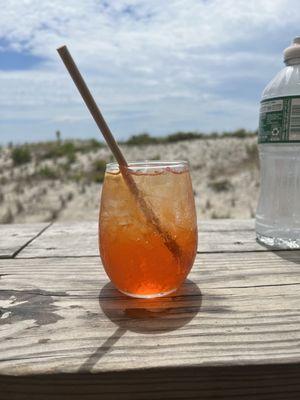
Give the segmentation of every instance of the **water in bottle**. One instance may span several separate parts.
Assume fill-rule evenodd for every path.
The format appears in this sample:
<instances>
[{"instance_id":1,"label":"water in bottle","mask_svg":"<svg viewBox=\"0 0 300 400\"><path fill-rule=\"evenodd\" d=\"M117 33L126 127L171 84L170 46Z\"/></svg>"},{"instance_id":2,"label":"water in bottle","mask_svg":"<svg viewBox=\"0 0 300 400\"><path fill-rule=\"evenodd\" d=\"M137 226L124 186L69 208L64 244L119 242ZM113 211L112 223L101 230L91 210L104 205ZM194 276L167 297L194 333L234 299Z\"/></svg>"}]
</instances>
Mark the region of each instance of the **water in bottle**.
<instances>
[{"instance_id":1,"label":"water in bottle","mask_svg":"<svg viewBox=\"0 0 300 400\"><path fill-rule=\"evenodd\" d=\"M263 91L260 112L258 142L260 158L261 176L261 187L259 201L256 216L256 234L259 241L268 246L278 248L300 248L300 37L296 37L291 46L284 50L284 60L286 67L282 69L266 87Z\"/></svg>"}]
</instances>

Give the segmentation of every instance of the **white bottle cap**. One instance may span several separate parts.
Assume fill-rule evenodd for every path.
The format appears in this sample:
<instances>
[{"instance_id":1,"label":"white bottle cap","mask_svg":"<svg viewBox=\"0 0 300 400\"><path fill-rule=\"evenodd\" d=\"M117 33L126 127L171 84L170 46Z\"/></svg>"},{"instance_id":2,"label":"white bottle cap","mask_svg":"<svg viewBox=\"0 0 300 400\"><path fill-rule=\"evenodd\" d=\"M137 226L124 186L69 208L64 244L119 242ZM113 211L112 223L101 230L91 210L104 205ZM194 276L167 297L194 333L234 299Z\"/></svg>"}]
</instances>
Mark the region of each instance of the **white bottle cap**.
<instances>
[{"instance_id":1,"label":"white bottle cap","mask_svg":"<svg viewBox=\"0 0 300 400\"><path fill-rule=\"evenodd\" d=\"M283 53L284 57L284 61L285 63L289 60L297 58L300 58L300 37L295 37L292 43L292 45L285 49Z\"/></svg>"}]
</instances>

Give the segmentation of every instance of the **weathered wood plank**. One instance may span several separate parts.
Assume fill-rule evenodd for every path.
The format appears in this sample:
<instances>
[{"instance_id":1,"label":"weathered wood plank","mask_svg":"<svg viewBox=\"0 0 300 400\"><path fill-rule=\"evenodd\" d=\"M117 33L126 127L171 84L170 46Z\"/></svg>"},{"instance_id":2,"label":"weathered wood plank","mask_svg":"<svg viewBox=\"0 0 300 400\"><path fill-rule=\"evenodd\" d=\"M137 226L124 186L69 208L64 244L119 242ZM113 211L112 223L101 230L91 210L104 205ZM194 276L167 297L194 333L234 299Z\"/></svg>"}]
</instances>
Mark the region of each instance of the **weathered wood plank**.
<instances>
[{"instance_id":1,"label":"weathered wood plank","mask_svg":"<svg viewBox=\"0 0 300 400\"><path fill-rule=\"evenodd\" d=\"M199 377L207 368L218 367L260 365L297 365L300 369L300 252L283 252L208 254L198 255L196 264L183 288L171 297L152 301L130 299L115 291L108 281L97 258L81 258L22 259L4 260L0 261L1 279L0 305L1 309L0 330L0 375L16 375L78 373L96 373L151 369L163 369L169 372L175 368L190 367Z\"/></svg>"},{"instance_id":2,"label":"weathered wood plank","mask_svg":"<svg viewBox=\"0 0 300 400\"><path fill-rule=\"evenodd\" d=\"M220 253L214 253L198 254L190 274L190 279L199 282L203 282L213 288L244 287L250 286L254 287L264 285L291 285L300 283L300 251L283 251L282 252ZM86 257L78 258L69 258L21 259L8 260L0 260L0 270L3 275L1 281L1 289L27 290L39 287L44 290L49 291L54 290L77 294L85 293L91 291L92 296L108 280L99 257Z\"/></svg>"},{"instance_id":3,"label":"weathered wood plank","mask_svg":"<svg viewBox=\"0 0 300 400\"><path fill-rule=\"evenodd\" d=\"M71 399L110 400L172 400L176 399L187 400L209 399L230 400L234 399L249 400L286 400L291 399L298 400L300 392L299 365L278 365L276 366L247 366L229 367L225 369L221 367L214 367L199 371L198 367L169 369L144 369L140 371L130 371L99 375L95 374L85 375L81 374L41 375L22 377L0 377L0 392L4 399L19 400L39 400L44 399L67 400Z\"/></svg>"},{"instance_id":4,"label":"weathered wood plank","mask_svg":"<svg viewBox=\"0 0 300 400\"><path fill-rule=\"evenodd\" d=\"M12 258L21 249L28 243L44 230L49 224L45 223L39 223L35 224L4 224L0 225L0 258Z\"/></svg>"},{"instance_id":5,"label":"weathered wood plank","mask_svg":"<svg viewBox=\"0 0 300 400\"><path fill-rule=\"evenodd\" d=\"M84 222L80 223L55 223L42 235L36 240L24 249L18 256L22 258L43 257L71 257L98 256L98 227L97 222ZM254 224L254 220L243 220L239 221L231 220L217 220L213 221L199 221L198 252L215 252L262 251L269 250L256 242L255 235L253 228Z\"/></svg>"},{"instance_id":6,"label":"weathered wood plank","mask_svg":"<svg viewBox=\"0 0 300 400\"><path fill-rule=\"evenodd\" d=\"M62 223L58 222L53 224L49 229L35 241L25 248L18 256L23 258L40 257L70 257L97 256L99 255L98 246L98 222L88 221L90 222L74 222Z\"/></svg>"},{"instance_id":7,"label":"weathered wood plank","mask_svg":"<svg viewBox=\"0 0 300 400\"><path fill-rule=\"evenodd\" d=\"M255 219L212 219L210 220L198 220L198 226L200 231L207 232L233 231L237 230L240 231L249 230L253 231L255 226Z\"/></svg>"},{"instance_id":8,"label":"weathered wood plank","mask_svg":"<svg viewBox=\"0 0 300 400\"><path fill-rule=\"evenodd\" d=\"M201 231L201 227L200 225L198 235L198 253L215 252L240 252L263 251L269 251L269 249L262 245L257 242L254 230L213 231Z\"/></svg>"}]
</instances>

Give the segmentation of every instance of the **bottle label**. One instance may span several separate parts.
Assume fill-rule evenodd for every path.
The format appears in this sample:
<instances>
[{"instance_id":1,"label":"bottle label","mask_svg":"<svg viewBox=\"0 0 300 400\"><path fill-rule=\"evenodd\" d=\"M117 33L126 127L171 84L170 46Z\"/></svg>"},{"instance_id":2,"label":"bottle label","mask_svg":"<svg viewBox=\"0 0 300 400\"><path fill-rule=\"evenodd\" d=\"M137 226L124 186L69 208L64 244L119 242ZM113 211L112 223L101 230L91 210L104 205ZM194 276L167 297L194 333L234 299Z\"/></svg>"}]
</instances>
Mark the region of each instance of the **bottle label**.
<instances>
[{"instance_id":1,"label":"bottle label","mask_svg":"<svg viewBox=\"0 0 300 400\"><path fill-rule=\"evenodd\" d=\"M258 137L258 143L279 143L300 142L300 96L289 96L287 97L280 97L264 100L261 101Z\"/></svg>"}]
</instances>

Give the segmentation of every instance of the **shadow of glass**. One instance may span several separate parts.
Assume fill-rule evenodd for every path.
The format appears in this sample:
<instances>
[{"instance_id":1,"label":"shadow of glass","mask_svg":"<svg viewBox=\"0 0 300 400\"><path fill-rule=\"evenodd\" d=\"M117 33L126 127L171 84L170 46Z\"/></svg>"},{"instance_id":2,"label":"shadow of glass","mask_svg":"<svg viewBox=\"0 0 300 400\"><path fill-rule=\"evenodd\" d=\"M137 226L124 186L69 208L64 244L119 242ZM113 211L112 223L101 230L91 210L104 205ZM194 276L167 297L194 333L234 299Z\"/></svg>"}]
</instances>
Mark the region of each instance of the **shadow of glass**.
<instances>
[{"instance_id":1,"label":"shadow of glass","mask_svg":"<svg viewBox=\"0 0 300 400\"><path fill-rule=\"evenodd\" d=\"M113 334L104 341L87 359L79 368L79 372L85 373L90 371L106 354L112 351L113 347L118 341L127 331L131 331L139 333L154 334L175 330L183 326L193 319L197 314L201 307L202 296L199 287L192 281L186 280L178 291L168 296L154 299L137 299L126 296L121 293L110 283L106 284L99 293L99 304L103 312L117 327Z\"/></svg>"},{"instance_id":2,"label":"shadow of glass","mask_svg":"<svg viewBox=\"0 0 300 400\"><path fill-rule=\"evenodd\" d=\"M186 280L182 286L174 293L168 296L152 299L139 299L128 297L119 292L111 283L106 284L102 289L99 296L99 304L104 314L121 329L136 332L152 334L175 330L183 326L193 319L200 310L202 298L200 289L195 283L190 280Z\"/></svg>"},{"instance_id":3,"label":"shadow of glass","mask_svg":"<svg viewBox=\"0 0 300 400\"><path fill-rule=\"evenodd\" d=\"M277 255L279 257L287 261L291 262L295 264L299 264L300 266L300 253L299 249L295 250L289 250L273 251L273 253Z\"/></svg>"}]
</instances>

